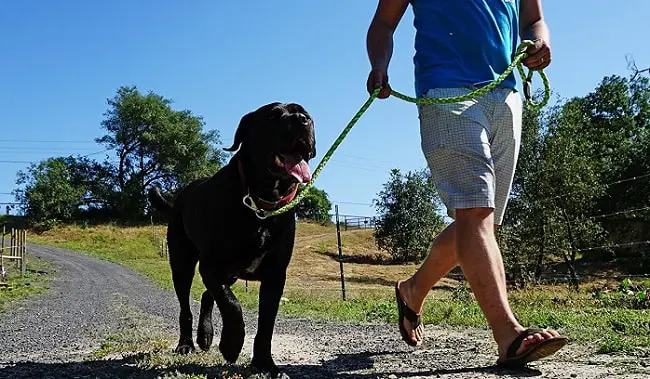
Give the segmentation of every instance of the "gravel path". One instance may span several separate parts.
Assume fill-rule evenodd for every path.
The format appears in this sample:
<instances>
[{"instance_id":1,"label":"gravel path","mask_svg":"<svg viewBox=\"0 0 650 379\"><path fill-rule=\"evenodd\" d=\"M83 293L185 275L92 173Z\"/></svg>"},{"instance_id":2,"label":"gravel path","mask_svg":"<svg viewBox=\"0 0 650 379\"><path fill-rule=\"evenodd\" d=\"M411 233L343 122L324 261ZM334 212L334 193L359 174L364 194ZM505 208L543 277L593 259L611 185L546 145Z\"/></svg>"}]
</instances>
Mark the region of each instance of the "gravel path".
<instances>
[{"instance_id":1,"label":"gravel path","mask_svg":"<svg viewBox=\"0 0 650 379\"><path fill-rule=\"evenodd\" d=\"M111 370L117 371L130 362L121 359L103 360L91 357L90 353L98 348L107 335L132 326L133 318L126 317L123 305L138 313L139 317L154 320L153 328L172 336L171 349L176 337L177 302L172 292L160 289L138 274L122 266L60 249L31 245L31 255L50 261L57 268L56 279L45 294L26 300L6 314L0 314L0 378L88 377L79 372L99 372L110 375ZM394 326L378 324L340 324L282 317L278 321L274 338L274 358L291 378L350 378L363 379L408 377L413 378L486 378L509 377L516 378L533 376L549 378L650 378L650 366L627 356L610 357L594 354L592 348L570 345L550 360L534 363L530 369L514 372L499 372L493 368L495 346L484 330L457 331L427 326L427 337L424 346L414 349L402 343ZM247 328L247 338L243 353L248 355L251 351L256 319L255 314L247 313L245 317ZM159 374L154 370L134 377L154 378ZM198 305L195 301L193 312L198 315Z\"/></svg>"}]
</instances>

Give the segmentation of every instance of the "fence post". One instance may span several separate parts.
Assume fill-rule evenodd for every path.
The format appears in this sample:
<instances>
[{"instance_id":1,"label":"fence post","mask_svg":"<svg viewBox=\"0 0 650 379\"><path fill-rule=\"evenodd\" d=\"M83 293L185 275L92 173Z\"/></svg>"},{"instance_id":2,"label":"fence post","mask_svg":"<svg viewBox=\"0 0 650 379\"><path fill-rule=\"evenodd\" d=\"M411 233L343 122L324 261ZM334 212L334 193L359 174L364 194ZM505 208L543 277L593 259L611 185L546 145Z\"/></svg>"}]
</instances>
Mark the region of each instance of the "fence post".
<instances>
[{"instance_id":1,"label":"fence post","mask_svg":"<svg viewBox=\"0 0 650 379\"><path fill-rule=\"evenodd\" d=\"M0 280L4 280L5 278L4 258L3 257L5 253L5 248L4 250L5 244L5 226L3 223L2 228L1 242L0 249Z\"/></svg>"},{"instance_id":2,"label":"fence post","mask_svg":"<svg viewBox=\"0 0 650 379\"><path fill-rule=\"evenodd\" d=\"M21 246L21 275L25 275L26 269L26 255L27 257L26 248L26 230L22 230L21 233L21 237L22 241Z\"/></svg>"},{"instance_id":3,"label":"fence post","mask_svg":"<svg viewBox=\"0 0 650 379\"><path fill-rule=\"evenodd\" d=\"M11 236L10 255L11 257L15 257L17 255L16 252L16 243L17 238L16 233L16 229L12 228L11 229ZM19 262L15 261L15 259L14 258L15 264L15 266L18 267Z\"/></svg>"},{"instance_id":4,"label":"fence post","mask_svg":"<svg viewBox=\"0 0 650 379\"><path fill-rule=\"evenodd\" d=\"M340 272L342 291L342 298L345 302L346 299L344 274L343 268L343 264L342 247L341 241L340 226L338 209L338 205L335 205L336 218L337 240L339 258Z\"/></svg>"}]
</instances>

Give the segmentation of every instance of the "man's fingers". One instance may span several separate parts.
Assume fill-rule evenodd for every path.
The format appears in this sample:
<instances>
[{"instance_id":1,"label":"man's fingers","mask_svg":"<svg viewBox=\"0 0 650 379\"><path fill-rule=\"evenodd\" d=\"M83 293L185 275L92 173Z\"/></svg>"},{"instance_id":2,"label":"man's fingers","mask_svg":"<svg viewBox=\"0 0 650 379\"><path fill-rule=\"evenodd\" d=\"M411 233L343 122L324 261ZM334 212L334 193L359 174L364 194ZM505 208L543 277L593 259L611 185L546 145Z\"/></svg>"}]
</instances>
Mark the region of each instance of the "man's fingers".
<instances>
[{"instance_id":1,"label":"man's fingers","mask_svg":"<svg viewBox=\"0 0 650 379\"><path fill-rule=\"evenodd\" d=\"M533 45L526 48L526 53L529 55L522 62L525 66L532 70L540 70L548 66L551 60L551 53L549 45L544 42L546 41L539 39L535 40Z\"/></svg>"},{"instance_id":2,"label":"man's fingers","mask_svg":"<svg viewBox=\"0 0 650 379\"><path fill-rule=\"evenodd\" d=\"M550 64L551 60L550 54L536 54L529 57L522 62L525 66L532 70L538 70L542 69L546 67Z\"/></svg>"},{"instance_id":3,"label":"man's fingers","mask_svg":"<svg viewBox=\"0 0 650 379\"><path fill-rule=\"evenodd\" d=\"M539 50L532 49L529 53L528 57L521 62L527 67L532 70L540 70L546 67L550 64L551 60L551 56L549 47L547 45L543 45Z\"/></svg>"},{"instance_id":4,"label":"man's fingers","mask_svg":"<svg viewBox=\"0 0 650 379\"><path fill-rule=\"evenodd\" d=\"M386 86L384 86L378 95L378 96L380 99L384 99L389 97L391 92L390 86L387 83Z\"/></svg>"},{"instance_id":5,"label":"man's fingers","mask_svg":"<svg viewBox=\"0 0 650 379\"><path fill-rule=\"evenodd\" d=\"M367 89L370 95L378 88L382 88L377 97L381 99L387 98L390 94L390 88L388 84L388 80L387 76L384 72L378 71L372 71L369 75L367 83Z\"/></svg>"}]
</instances>

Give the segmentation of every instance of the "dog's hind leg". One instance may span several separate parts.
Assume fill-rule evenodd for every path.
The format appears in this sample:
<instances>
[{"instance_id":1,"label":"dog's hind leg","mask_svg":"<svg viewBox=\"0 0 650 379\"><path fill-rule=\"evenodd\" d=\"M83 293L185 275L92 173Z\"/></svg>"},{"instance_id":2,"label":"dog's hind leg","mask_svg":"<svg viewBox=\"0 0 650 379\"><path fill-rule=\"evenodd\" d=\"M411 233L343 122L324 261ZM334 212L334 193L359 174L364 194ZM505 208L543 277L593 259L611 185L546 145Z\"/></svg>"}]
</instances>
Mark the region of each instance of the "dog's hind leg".
<instances>
[{"instance_id":1,"label":"dog's hind leg","mask_svg":"<svg viewBox=\"0 0 650 379\"><path fill-rule=\"evenodd\" d=\"M222 318L222 327L219 346L219 349L225 360L231 363L235 363L243 347L245 335L245 330L241 305L230 288L231 283L219 283L216 279L220 276L208 270L203 271L200 264L199 268L204 284L216 302Z\"/></svg>"},{"instance_id":2,"label":"dog's hind leg","mask_svg":"<svg viewBox=\"0 0 650 379\"><path fill-rule=\"evenodd\" d=\"M190 292L198 258L198 254L185 235L182 231L175 230L174 224L170 223L168 231L169 253L169 259L171 268L174 287L180 306L179 322L180 332L179 342L174 352L180 354L189 354L195 350L192 340L192 324L193 318L190 306Z\"/></svg>"},{"instance_id":3,"label":"dog's hind leg","mask_svg":"<svg viewBox=\"0 0 650 379\"><path fill-rule=\"evenodd\" d=\"M207 290L203 292L201 299L201 304L197 334L197 343L202 350L207 351L211 347L213 340L213 330L212 315L214 303L214 299L211 293Z\"/></svg>"}]
</instances>

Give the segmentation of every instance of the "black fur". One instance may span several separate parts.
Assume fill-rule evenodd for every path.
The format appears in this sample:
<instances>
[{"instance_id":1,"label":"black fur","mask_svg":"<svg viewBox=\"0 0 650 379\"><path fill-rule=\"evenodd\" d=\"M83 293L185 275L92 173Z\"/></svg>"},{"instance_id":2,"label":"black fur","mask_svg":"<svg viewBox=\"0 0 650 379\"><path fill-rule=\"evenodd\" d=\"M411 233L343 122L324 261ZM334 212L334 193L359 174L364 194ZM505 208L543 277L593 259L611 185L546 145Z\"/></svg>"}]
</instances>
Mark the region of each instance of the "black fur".
<instances>
[{"instance_id":1,"label":"black fur","mask_svg":"<svg viewBox=\"0 0 650 379\"><path fill-rule=\"evenodd\" d=\"M215 301L223 321L219 349L228 362L235 362L242 349L245 333L241 306L229 287L239 279L260 281L258 328L254 343L252 364L259 370L275 374L279 372L271 353L271 341L280 300L285 284L286 272L293 250L295 230L295 214L294 210L263 220L258 219L252 211L243 205L242 199L248 189L251 195L273 201L279 198L297 183L294 178L273 164L276 155L289 154L302 157L306 162L315 156L315 140L312 117L299 104L270 103L243 117L236 131L233 146L228 150L237 152L230 162L213 176L192 182L178 193L173 204L163 198L158 188L150 188L149 195L150 204L168 217L167 237L170 263L174 286L180 305L180 336L176 352L184 354L194 351L192 339L192 315L189 302L191 286L197 262L201 278L207 289L202 296L196 342L202 350L209 350L213 337L212 312ZM238 159L242 164L244 178L239 174Z\"/></svg>"}]
</instances>

